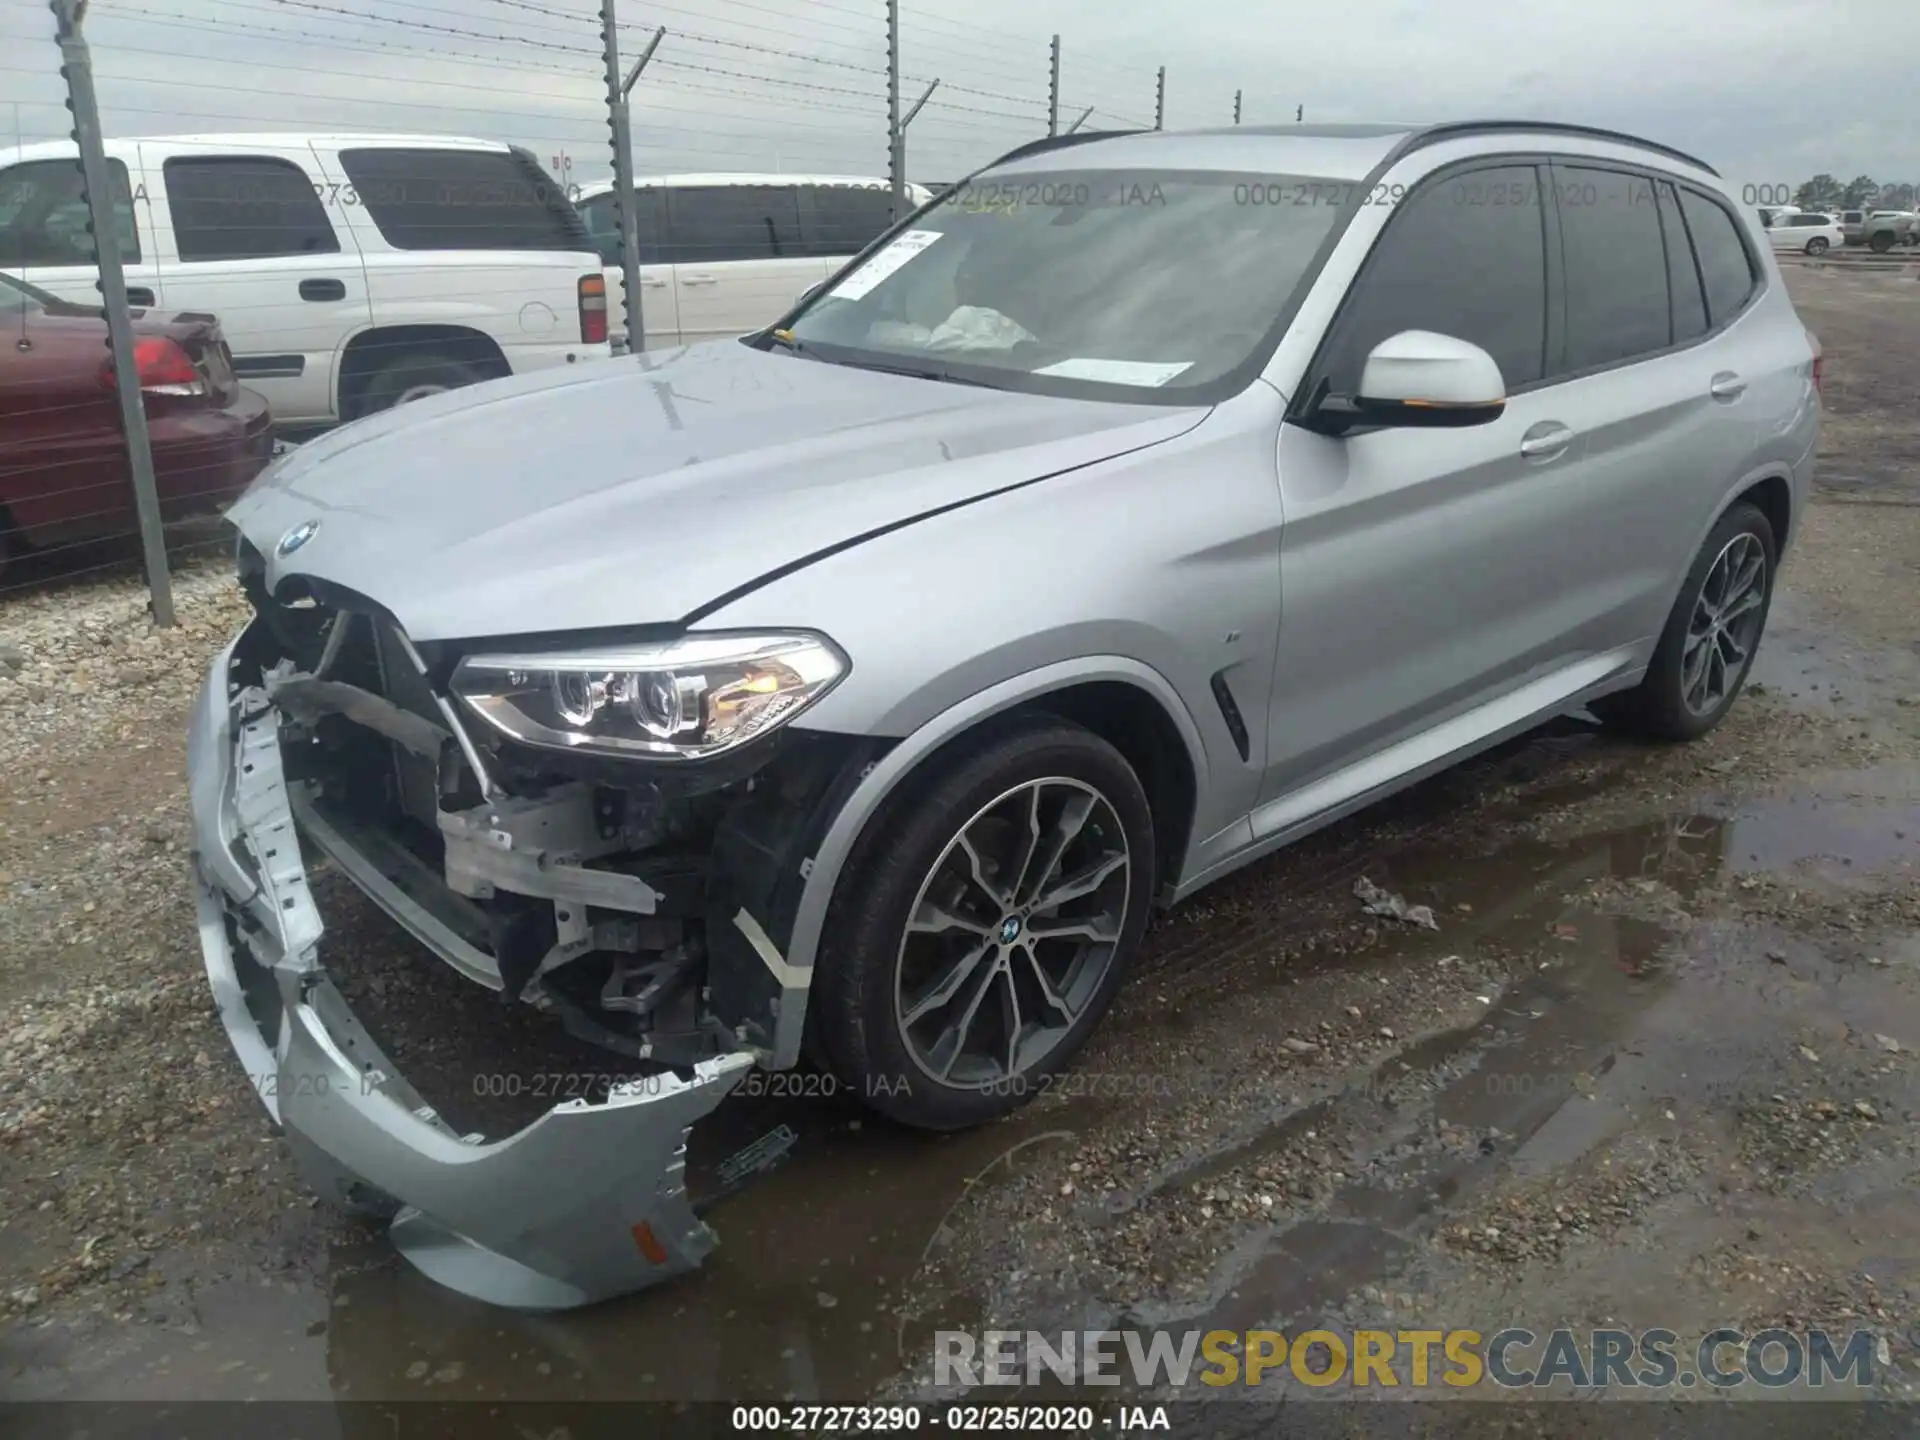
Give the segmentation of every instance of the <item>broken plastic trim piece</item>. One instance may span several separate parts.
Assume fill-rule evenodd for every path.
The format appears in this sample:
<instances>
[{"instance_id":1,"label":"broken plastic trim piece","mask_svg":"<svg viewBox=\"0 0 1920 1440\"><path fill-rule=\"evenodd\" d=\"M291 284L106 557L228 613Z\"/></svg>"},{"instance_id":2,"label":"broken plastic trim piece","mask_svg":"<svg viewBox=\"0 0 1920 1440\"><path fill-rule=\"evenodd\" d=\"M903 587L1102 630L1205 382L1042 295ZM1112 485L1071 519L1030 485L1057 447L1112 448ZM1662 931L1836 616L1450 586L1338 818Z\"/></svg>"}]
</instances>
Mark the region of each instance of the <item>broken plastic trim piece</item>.
<instances>
[{"instance_id":1,"label":"broken plastic trim piece","mask_svg":"<svg viewBox=\"0 0 1920 1440\"><path fill-rule=\"evenodd\" d=\"M390 1237L413 1265L449 1288L492 1304L538 1310L569 1308L637 1290L698 1266L716 1240L693 1211L683 1186L686 1132L737 1084L753 1059L741 1051L705 1061L686 1078L665 1074L616 1088L602 1102L568 1101L517 1133L491 1143L455 1132L399 1074L355 1017L317 959L322 926L306 881L279 752L277 717L261 688L229 686L232 646L217 658L195 713L189 740L199 930L209 982L230 1038L270 1114L280 1122L305 1178L327 1199L391 1217Z\"/></svg>"}]
</instances>

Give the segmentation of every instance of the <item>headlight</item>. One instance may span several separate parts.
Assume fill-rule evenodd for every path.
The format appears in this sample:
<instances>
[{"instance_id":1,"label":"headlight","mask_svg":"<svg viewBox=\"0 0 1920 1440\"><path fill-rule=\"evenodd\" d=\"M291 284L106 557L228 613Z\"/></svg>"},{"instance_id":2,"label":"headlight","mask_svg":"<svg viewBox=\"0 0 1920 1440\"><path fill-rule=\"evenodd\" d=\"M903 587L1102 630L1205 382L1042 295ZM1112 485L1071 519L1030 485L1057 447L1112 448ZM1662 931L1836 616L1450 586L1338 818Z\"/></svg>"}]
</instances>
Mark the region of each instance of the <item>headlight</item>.
<instances>
[{"instance_id":1,"label":"headlight","mask_svg":"<svg viewBox=\"0 0 1920 1440\"><path fill-rule=\"evenodd\" d=\"M642 755L665 759L697 759L732 749L791 720L847 674L848 661L825 637L797 634L697 635L658 644L547 654L476 655L461 661L451 683L464 703L501 733L530 744L583 751Z\"/></svg>"}]
</instances>

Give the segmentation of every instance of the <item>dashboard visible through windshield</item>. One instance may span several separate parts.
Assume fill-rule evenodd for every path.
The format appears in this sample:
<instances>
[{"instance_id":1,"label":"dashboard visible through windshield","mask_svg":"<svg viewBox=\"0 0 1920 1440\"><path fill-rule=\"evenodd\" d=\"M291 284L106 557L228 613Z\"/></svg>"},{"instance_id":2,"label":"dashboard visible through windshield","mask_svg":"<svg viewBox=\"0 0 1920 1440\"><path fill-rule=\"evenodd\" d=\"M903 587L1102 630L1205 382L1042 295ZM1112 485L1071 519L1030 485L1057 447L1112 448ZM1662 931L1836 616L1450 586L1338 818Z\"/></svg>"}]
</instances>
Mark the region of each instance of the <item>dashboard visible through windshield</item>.
<instances>
[{"instance_id":1,"label":"dashboard visible through windshield","mask_svg":"<svg viewBox=\"0 0 1920 1440\"><path fill-rule=\"evenodd\" d=\"M1117 386L1114 398L1188 400L1236 370L1263 347L1347 205L1361 196L1353 182L1274 174L1100 169L979 177L949 193L812 301L779 339L819 358L1044 393L1096 394Z\"/></svg>"}]
</instances>

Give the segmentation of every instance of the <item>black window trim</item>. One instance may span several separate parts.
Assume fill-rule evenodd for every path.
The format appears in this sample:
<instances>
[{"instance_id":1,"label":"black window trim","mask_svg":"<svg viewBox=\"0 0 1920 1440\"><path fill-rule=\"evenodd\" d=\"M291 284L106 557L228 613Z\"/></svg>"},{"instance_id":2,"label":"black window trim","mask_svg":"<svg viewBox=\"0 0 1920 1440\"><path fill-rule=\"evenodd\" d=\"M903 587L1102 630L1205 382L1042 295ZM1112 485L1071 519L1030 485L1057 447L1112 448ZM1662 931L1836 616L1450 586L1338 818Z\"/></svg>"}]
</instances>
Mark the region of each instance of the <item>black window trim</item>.
<instances>
[{"instance_id":1,"label":"black window trim","mask_svg":"<svg viewBox=\"0 0 1920 1440\"><path fill-rule=\"evenodd\" d=\"M258 260L300 259L349 254L331 217L315 194L313 175L300 163L285 156L253 151L234 150L202 153L185 152L167 155L162 161L160 185L167 199L169 228L173 243L174 259L177 264L235 264ZM299 178L301 191L313 198L322 223L333 242L332 250L277 251L270 255L249 255L188 258L180 253L180 228L169 177L173 167L207 163L226 165L235 162L262 164L290 170Z\"/></svg>"},{"instance_id":2,"label":"black window trim","mask_svg":"<svg viewBox=\"0 0 1920 1440\"><path fill-rule=\"evenodd\" d=\"M1365 279L1382 242L1403 209L1422 190L1481 170L1527 168L1534 172L1536 187L1541 187L1542 237L1546 313L1543 346L1543 378L1507 389L1508 398L1532 392L1558 381L1550 379L1557 359L1564 355L1564 297L1558 263L1559 235L1555 207L1547 203L1542 177L1549 158L1544 152L1530 151L1477 154L1436 168L1412 182L1374 238L1308 360L1285 421L1312 429L1311 418L1323 397L1318 393L1326 378L1324 369L1333 339L1350 312L1353 297ZM1353 437L1392 427L1377 425L1349 425L1341 432L1344 437Z\"/></svg>"}]
</instances>

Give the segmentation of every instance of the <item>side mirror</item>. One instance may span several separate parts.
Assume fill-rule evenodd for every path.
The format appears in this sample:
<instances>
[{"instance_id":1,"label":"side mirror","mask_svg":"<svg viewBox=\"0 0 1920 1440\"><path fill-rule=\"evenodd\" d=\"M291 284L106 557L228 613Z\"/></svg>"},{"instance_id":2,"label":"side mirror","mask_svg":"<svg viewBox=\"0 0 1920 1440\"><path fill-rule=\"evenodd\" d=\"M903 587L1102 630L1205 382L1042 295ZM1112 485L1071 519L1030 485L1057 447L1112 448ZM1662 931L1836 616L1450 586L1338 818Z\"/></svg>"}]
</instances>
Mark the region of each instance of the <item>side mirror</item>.
<instances>
[{"instance_id":1,"label":"side mirror","mask_svg":"<svg viewBox=\"0 0 1920 1440\"><path fill-rule=\"evenodd\" d=\"M1408 330L1387 338L1370 352L1363 367L1358 395L1342 407L1350 424L1440 428L1464 427L1490 423L1504 412L1506 387L1496 361L1480 347L1453 337L1428 331Z\"/></svg>"}]
</instances>

